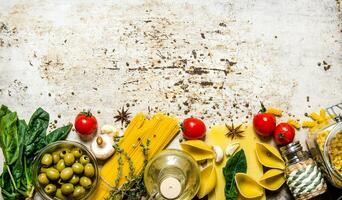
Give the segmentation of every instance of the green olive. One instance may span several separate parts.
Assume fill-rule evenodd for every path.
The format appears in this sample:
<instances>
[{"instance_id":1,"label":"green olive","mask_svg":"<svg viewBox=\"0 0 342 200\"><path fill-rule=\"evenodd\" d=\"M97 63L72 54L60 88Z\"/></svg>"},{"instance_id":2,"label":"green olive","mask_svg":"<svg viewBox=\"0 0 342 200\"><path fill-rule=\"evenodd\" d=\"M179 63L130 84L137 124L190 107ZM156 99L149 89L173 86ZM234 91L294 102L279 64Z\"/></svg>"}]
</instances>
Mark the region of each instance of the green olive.
<instances>
[{"instance_id":1,"label":"green olive","mask_svg":"<svg viewBox=\"0 0 342 200\"><path fill-rule=\"evenodd\" d=\"M80 158L81 157L83 152L82 151L79 147L76 147L72 149L71 152L74 156L76 158Z\"/></svg>"},{"instance_id":2,"label":"green olive","mask_svg":"<svg viewBox=\"0 0 342 200\"><path fill-rule=\"evenodd\" d=\"M64 160L66 166L70 166L75 162L75 158L73 154L71 153L67 153L66 155L65 153Z\"/></svg>"},{"instance_id":3,"label":"green olive","mask_svg":"<svg viewBox=\"0 0 342 200\"><path fill-rule=\"evenodd\" d=\"M83 196L85 193L86 192L84 187L80 186L76 186L75 188L72 196L75 198L79 198Z\"/></svg>"},{"instance_id":4,"label":"green olive","mask_svg":"<svg viewBox=\"0 0 342 200\"><path fill-rule=\"evenodd\" d=\"M89 189L91 187L92 183L91 179L87 177L84 176L80 178L80 185L87 189Z\"/></svg>"},{"instance_id":5,"label":"green olive","mask_svg":"<svg viewBox=\"0 0 342 200\"><path fill-rule=\"evenodd\" d=\"M57 164L60 159L60 154L59 156L60 152L58 150L57 152L53 152L52 155L54 165L55 164Z\"/></svg>"},{"instance_id":6,"label":"green olive","mask_svg":"<svg viewBox=\"0 0 342 200\"><path fill-rule=\"evenodd\" d=\"M46 174L47 173L42 173L38 175L38 182L43 185L45 185L49 184L49 180Z\"/></svg>"},{"instance_id":7,"label":"green olive","mask_svg":"<svg viewBox=\"0 0 342 200\"><path fill-rule=\"evenodd\" d=\"M49 168L43 167L41 167L40 172L42 173L46 173Z\"/></svg>"},{"instance_id":8,"label":"green olive","mask_svg":"<svg viewBox=\"0 0 342 200\"><path fill-rule=\"evenodd\" d=\"M79 174L81 174L83 172L84 168L84 166L80 163L74 163L72 166L72 168L74 172L74 173Z\"/></svg>"},{"instance_id":9,"label":"green olive","mask_svg":"<svg viewBox=\"0 0 342 200\"><path fill-rule=\"evenodd\" d=\"M53 159L52 160L52 155L50 154L44 154L41 160L41 164L45 167L49 167L52 163Z\"/></svg>"},{"instance_id":10,"label":"green olive","mask_svg":"<svg viewBox=\"0 0 342 200\"><path fill-rule=\"evenodd\" d=\"M49 168L46 173L48 178L51 180L57 180L59 177L59 171L57 169L53 168Z\"/></svg>"},{"instance_id":11,"label":"green olive","mask_svg":"<svg viewBox=\"0 0 342 200\"><path fill-rule=\"evenodd\" d=\"M63 195L63 194L60 188L58 189L57 190L55 196L56 197L61 200L67 200L67 197Z\"/></svg>"},{"instance_id":12,"label":"green olive","mask_svg":"<svg viewBox=\"0 0 342 200\"><path fill-rule=\"evenodd\" d=\"M65 162L62 158L61 160L59 160L56 166L56 168L60 173L65 167Z\"/></svg>"},{"instance_id":13,"label":"green olive","mask_svg":"<svg viewBox=\"0 0 342 200\"><path fill-rule=\"evenodd\" d=\"M44 191L49 195L53 195L51 194L55 193L56 189L56 186L52 184L47 184L49 185L45 186Z\"/></svg>"},{"instance_id":14,"label":"green olive","mask_svg":"<svg viewBox=\"0 0 342 200\"><path fill-rule=\"evenodd\" d=\"M62 148L60 151L60 157L63 158L64 158L64 156L68 153L70 153L70 150L67 148Z\"/></svg>"},{"instance_id":15,"label":"green olive","mask_svg":"<svg viewBox=\"0 0 342 200\"><path fill-rule=\"evenodd\" d=\"M90 160L88 156L86 155L82 155L80 158L80 163L84 165L87 165L85 164L89 163Z\"/></svg>"},{"instance_id":16,"label":"green olive","mask_svg":"<svg viewBox=\"0 0 342 200\"><path fill-rule=\"evenodd\" d=\"M74 185L70 183L66 183L61 186L61 190L64 195L68 195L72 193L73 193L74 189Z\"/></svg>"},{"instance_id":17,"label":"green olive","mask_svg":"<svg viewBox=\"0 0 342 200\"><path fill-rule=\"evenodd\" d=\"M93 177L95 173L95 171L94 166L90 163L89 163L85 165L84 170L84 175L88 177Z\"/></svg>"},{"instance_id":18,"label":"green olive","mask_svg":"<svg viewBox=\"0 0 342 200\"><path fill-rule=\"evenodd\" d=\"M69 181L70 183L74 185L78 184L79 180L79 177L77 175L73 175L73 176Z\"/></svg>"},{"instance_id":19,"label":"green olive","mask_svg":"<svg viewBox=\"0 0 342 200\"><path fill-rule=\"evenodd\" d=\"M60 176L62 180L69 180L73 175L73 169L69 167L68 167L66 168L65 168L61 171Z\"/></svg>"}]
</instances>

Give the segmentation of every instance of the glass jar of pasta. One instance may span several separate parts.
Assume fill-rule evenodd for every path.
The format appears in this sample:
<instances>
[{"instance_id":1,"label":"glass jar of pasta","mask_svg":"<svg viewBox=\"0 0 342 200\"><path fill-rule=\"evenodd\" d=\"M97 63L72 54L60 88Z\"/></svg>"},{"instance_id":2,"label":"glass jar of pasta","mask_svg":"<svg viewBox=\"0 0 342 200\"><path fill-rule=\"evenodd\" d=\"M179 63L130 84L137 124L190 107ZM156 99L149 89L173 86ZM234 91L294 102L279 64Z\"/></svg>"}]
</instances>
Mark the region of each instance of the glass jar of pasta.
<instances>
[{"instance_id":1,"label":"glass jar of pasta","mask_svg":"<svg viewBox=\"0 0 342 200\"><path fill-rule=\"evenodd\" d=\"M336 123L330 125L322 129L317 131L313 134L309 135L307 141L307 145L313 157L317 162L325 176L328 181L333 185L338 188L342 188L342 115L338 115L334 118Z\"/></svg>"}]
</instances>

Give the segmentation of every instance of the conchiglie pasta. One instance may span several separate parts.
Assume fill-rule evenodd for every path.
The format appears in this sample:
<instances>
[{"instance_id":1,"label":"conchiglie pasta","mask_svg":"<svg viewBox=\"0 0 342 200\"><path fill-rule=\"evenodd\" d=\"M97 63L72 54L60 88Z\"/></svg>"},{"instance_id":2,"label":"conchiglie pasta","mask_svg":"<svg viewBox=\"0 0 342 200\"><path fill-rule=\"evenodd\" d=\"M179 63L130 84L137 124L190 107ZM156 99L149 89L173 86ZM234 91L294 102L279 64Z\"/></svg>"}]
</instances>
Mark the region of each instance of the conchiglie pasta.
<instances>
[{"instance_id":1,"label":"conchiglie pasta","mask_svg":"<svg viewBox=\"0 0 342 200\"><path fill-rule=\"evenodd\" d=\"M285 168L285 164L278 150L273 146L269 144L261 143L257 143L256 146L256 151L257 157L259 161L262 165L270 168L283 169Z\"/></svg>"},{"instance_id":2,"label":"conchiglie pasta","mask_svg":"<svg viewBox=\"0 0 342 200\"><path fill-rule=\"evenodd\" d=\"M215 168L213 164L211 164L201 171L201 175L200 188L198 193L197 194L198 198L202 198L208 194L215 188L217 181L217 176Z\"/></svg>"},{"instance_id":3,"label":"conchiglie pasta","mask_svg":"<svg viewBox=\"0 0 342 200\"><path fill-rule=\"evenodd\" d=\"M248 175L244 173L237 173L235 176L236 185L241 195L246 198L255 198L260 197L264 194L264 190L253 178Z\"/></svg>"},{"instance_id":4,"label":"conchiglie pasta","mask_svg":"<svg viewBox=\"0 0 342 200\"><path fill-rule=\"evenodd\" d=\"M274 191L278 189L284 184L285 180L284 171L279 169L270 169L263 175L259 181L259 184L263 187L268 190Z\"/></svg>"},{"instance_id":5,"label":"conchiglie pasta","mask_svg":"<svg viewBox=\"0 0 342 200\"><path fill-rule=\"evenodd\" d=\"M204 142L200 140L187 140L189 141L182 142L180 145L181 149L185 152L189 153L196 161L203 161L209 159L213 159L215 156L214 152L211 147Z\"/></svg>"}]
</instances>

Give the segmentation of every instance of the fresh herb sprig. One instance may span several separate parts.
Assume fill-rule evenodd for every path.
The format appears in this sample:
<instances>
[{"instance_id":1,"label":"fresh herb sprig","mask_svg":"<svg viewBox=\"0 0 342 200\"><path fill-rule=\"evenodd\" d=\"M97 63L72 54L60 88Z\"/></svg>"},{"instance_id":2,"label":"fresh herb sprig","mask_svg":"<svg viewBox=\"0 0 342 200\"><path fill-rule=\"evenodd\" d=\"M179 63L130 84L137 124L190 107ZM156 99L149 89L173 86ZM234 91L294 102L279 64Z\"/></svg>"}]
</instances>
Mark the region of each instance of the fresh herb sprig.
<instances>
[{"instance_id":1,"label":"fresh herb sprig","mask_svg":"<svg viewBox=\"0 0 342 200\"><path fill-rule=\"evenodd\" d=\"M121 199L130 200L139 200L144 196L148 196L144 183L143 179L144 175L143 171L148 161L148 154L150 142L150 140L146 140L146 145L142 144L140 144L141 149L144 156L144 164L142 172L138 175L134 175L135 171L135 169L132 160L128 154L124 151L120 149L118 145L113 146L120 155L118 159L123 155L128 161L130 166L129 167L130 170L129 175L128 181L125 183L120 187L117 186L116 181L115 184L116 186L111 190L110 195L105 199L108 200L123 200ZM122 168L122 164L118 163L118 171L123 169ZM115 181L120 180L120 179L122 175L118 175L115 180Z\"/></svg>"}]
</instances>

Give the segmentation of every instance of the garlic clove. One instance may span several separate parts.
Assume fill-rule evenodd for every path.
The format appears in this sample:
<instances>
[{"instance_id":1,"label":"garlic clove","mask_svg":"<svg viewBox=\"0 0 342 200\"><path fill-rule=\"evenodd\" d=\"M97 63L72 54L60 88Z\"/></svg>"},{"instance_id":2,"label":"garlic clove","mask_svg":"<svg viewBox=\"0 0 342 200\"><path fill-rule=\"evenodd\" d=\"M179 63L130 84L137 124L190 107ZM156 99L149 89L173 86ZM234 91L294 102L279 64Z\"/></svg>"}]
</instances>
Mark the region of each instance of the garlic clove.
<instances>
[{"instance_id":1,"label":"garlic clove","mask_svg":"<svg viewBox=\"0 0 342 200\"><path fill-rule=\"evenodd\" d=\"M228 156L228 157L233 155L240 146L240 143L238 142L230 144L226 147L225 152L226 156Z\"/></svg>"},{"instance_id":2,"label":"garlic clove","mask_svg":"<svg viewBox=\"0 0 342 200\"><path fill-rule=\"evenodd\" d=\"M101 133L104 134L111 134L113 136L117 136L119 133L118 129L113 126L114 125L107 124L105 126L104 124L101 128Z\"/></svg>"},{"instance_id":3,"label":"garlic clove","mask_svg":"<svg viewBox=\"0 0 342 200\"><path fill-rule=\"evenodd\" d=\"M223 159L224 158L224 154L222 149L221 147L217 145L213 145L212 148L215 154L215 161L216 163L220 163Z\"/></svg>"}]
</instances>

